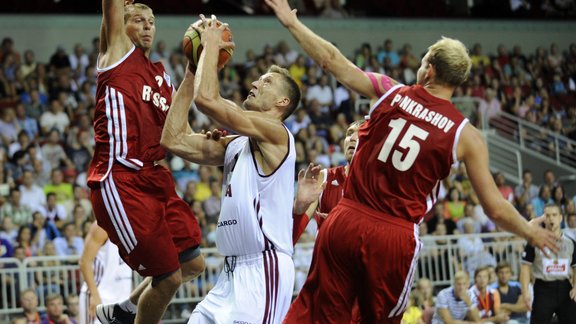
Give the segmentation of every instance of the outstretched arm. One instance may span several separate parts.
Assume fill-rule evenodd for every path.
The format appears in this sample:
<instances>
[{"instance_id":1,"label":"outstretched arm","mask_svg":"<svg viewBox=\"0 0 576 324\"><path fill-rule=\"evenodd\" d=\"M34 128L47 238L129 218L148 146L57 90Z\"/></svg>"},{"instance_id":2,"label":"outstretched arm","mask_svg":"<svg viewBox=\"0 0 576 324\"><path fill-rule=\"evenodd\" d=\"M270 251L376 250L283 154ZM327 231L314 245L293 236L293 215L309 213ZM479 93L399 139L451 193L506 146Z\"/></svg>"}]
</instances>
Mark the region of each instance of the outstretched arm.
<instances>
[{"instance_id":1,"label":"outstretched arm","mask_svg":"<svg viewBox=\"0 0 576 324\"><path fill-rule=\"evenodd\" d=\"M539 226L530 225L506 199L500 194L491 174L489 168L487 147L479 131L468 123L463 129L457 149L458 159L464 162L473 188L476 193L485 212L498 226L507 231L518 235L524 238L533 246L543 249L544 253L547 253L545 247L557 253L558 249L557 241L552 232L545 230Z\"/></svg>"},{"instance_id":2,"label":"outstretched arm","mask_svg":"<svg viewBox=\"0 0 576 324\"><path fill-rule=\"evenodd\" d=\"M106 67L116 62L129 51L133 44L126 34L124 20L125 7L132 4L134 0L102 0L102 6L103 16L100 34L100 54L99 63L100 67Z\"/></svg>"},{"instance_id":3,"label":"outstretched arm","mask_svg":"<svg viewBox=\"0 0 576 324\"><path fill-rule=\"evenodd\" d=\"M287 0L265 0L266 4L272 8L280 22L288 29L295 39L300 45L314 60L321 68L333 74L339 82L370 99L378 98L399 82L385 75L376 73L364 72L357 67L344 56L334 45L317 35L301 22L297 19L296 9L292 10L289 5Z\"/></svg>"}]
</instances>

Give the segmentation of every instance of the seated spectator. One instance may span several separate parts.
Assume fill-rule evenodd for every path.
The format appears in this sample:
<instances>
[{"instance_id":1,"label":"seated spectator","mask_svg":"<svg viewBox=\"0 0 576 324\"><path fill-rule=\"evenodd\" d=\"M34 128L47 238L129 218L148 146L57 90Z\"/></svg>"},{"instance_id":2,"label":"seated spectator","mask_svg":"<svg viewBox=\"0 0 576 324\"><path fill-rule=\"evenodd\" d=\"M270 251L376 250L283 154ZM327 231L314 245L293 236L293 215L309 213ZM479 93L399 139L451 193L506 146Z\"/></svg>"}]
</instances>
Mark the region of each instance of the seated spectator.
<instances>
[{"instance_id":1,"label":"seated spectator","mask_svg":"<svg viewBox=\"0 0 576 324\"><path fill-rule=\"evenodd\" d=\"M71 294L66 297L66 314L72 322L74 322L78 323L79 321L79 299L78 295L74 294Z\"/></svg>"},{"instance_id":2,"label":"seated spectator","mask_svg":"<svg viewBox=\"0 0 576 324\"><path fill-rule=\"evenodd\" d=\"M41 324L41 315L37 308L39 303L38 296L33 289L26 289L20 293L20 306L22 307L23 311L20 317L25 320L27 324Z\"/></svg>"},{"instance_id":3,"label":"seated spectator","mask_svg":"<svg viewBox=\"0 0 576 324\"><path fill-rule=\"evenodd\" d=\"M7 146L16 141L17 141L19 130L20 132L20 127L15 117L15 112L13 108L6 108L1 111L2 115L0 119L0 137L1 143Z\"/></svg>"},{"instance_id":4,"label":"seated spectator","mask_svg":"<svg viewBox=\"0 0 576 324\"><path fill-rule=\"evenodd\" d=\"M46 137L46 141L41 148L43 157L49 164L51 170L61 167L62 164L66 165L73 164L68 158L60 142L60 134L61 134L58 130L54 129L50 131Z\"/></svg>"},{"instance_id":5,"label":"seated spectator","mask_svg":"<svg viewBox=\"0 0 576 324\"><path fill-rule=\"evenodd\" d=\"M62 296L59 294L52 294L47 296L45 304L46 308L46 313L43 317L40 323L43 324L77 324L76 321L72 320L69 316L64 313L64 305Z\"/></svg>"},{"instance_id":6,"label":"seated spectator","mask_svg":"<svg viewBox=\"0 0 576 324\"><path fill-rule=\"evenodd\" d=\"M19 188L13 188L10 192L10 196L7 202L2 205L0 212L0 218L11 218L14 224L18 226L23 225L29 224L32 220L32 212L30 208L26 205L21 205L21 194Z\"/></svg>"},{"instance_id":7,"label":"seated spectator","mask_svg":"<svg viewBox=\"0 0 576 324\"><path fill-rule=\"evenodd\" d=\"M49 110L43 113L40 118L40 123L41 129L43 134L49 134L53 130L57 130L61 134L66 133L70 124L69 116L65 112L61 102L57 99L51 100Z\"/></svg>"},{"instance_id":8,"label":"seated spectator","mask_svg":"<svg viewBox=\"0 0 576 324\"><path fill-rule=\"evenodd\" d=\"M473 223L474 227L474 233L481 233L482 231L482 223L478 220L475 217L474 210L475 212L475 207L473 204L469 203L465 207L464 217L459 220L456 224L457 229L459 233L463 233L465 232L464 228L464 224L471 222Z\"/></svg>"},{"instance_id":9,"label":"seated spectator","mask_svg":"<svg viewBox=\"0 0 576 324\"><path fill-rule=\"evenodd\" d=\"M58 237L53 240L57 255L62 256L68 256L81 255L83 250L84 244L82 238L79 236L77 236L77 231L78 232L74 223L67 223L64 227L62 231L63 237Z\"/></svg>"},{"instance_id":10,"label":"seated spectator","mask_svg":"<svg viewBox=\"0 0 576 324\"><path fill-rule=\"evenodd\" d=\"M484 97L480 101L478 108L479 114L482 119L481 125L488 125L488 123L491 119L499 116L502 111L501 102L496 98L496 94L494 90L488 87L485 92Z\"/></svg>"},{"instance_id":11,"label":"seated spectator","mask_svg":"<svg viewBox=\"0 0 576 324\"><path fill-rule=\"evenodd\" d=\"M436 309L432 321L433 324L451 323L454 321L462 321L466 320L476 322L480 322L480 316L477 309L478 303L475 295L468 289L469 285L469 277L467 273L460 271L454 274L453 285L440 291L437 297L436 304Z\"/></svg>"},{"instance_id":12,"label":"seated spectator","mask_svg":"<svg viewBox=\"0 0 576 324\"><path fill-rule=\"evenodd\" d=\"M202 209L205 211L207 223L217 223L221 208L221 192L222 190L220 181L215 180L210 180L211 196L206 200L202 204Z\"/></svg>"},{"instance_id":13,"label":"seated spectator","mask_svg":"<svg viewBox=\"0 0 576 324\"><path fill-rule=\"evenodd\" d=\"M432 319L435 309L435 298L433 294L433 288L432 283L429 279L425 278L420 278L416 283L416 290L419 291L422 301L423 312L422 317L424 323L429 324L431 323Z\"/></svg>"},{"instance_id":14,"label":"seated spectator","mask_svg":"<svg viewBox=\"0 0 576 324\"><path fill-rule=\"evenodd\" d=\"M544 207L548 204L553 202L551 195L551 188L546 185L542 185L539 190L538 196L531 200L531 204L533 205L535 213L539 216L543 215L544 211Z\"/></svg>"},{"instance_id":15,"label":"seated spectator","mask_svg":"<svg viewBox=\"0 0 576 324\"><path fill-rule=\"evenodd\" d=\"M476 268L474 276L475 284L468 290L474 294L478 303L477 305L480 316L484 322L502 323L506 323L509 319L508 315L500 311L500 296L498 290L488 286L489 280L489 274L488 267L484 266Z\"/></svg>"},{"instance_id":16,"label":"seated spectator","mask_svg":"<svg viewBox=\"0 0 576 324\"><path fill-rule=\"evenodd\" d=\"M497 186L500 192L504 198L513 204L514 204L514 191L512 187L506 184L506 180L503 173L502 172L498 172L494 175L494 179Z\"/></svg>"},{"instance_id":17,"label":"seated spectator","mask_svg":"<svg viewBox=\"0 0 576 324\"><path fill-rule=\"evenodd\" d=\"M410 293L407 306L402 318L401 323L404 324L424 324L423 317L422 303L422 299L420 293L416 290L414 290Z\"/></svg>"},{"instance_id":18,"label":"seated spectator","mask_svg":"<svg viewBox=\"0 0 576 324\"><path fill-rule=\"evenodd\" d=\"M8 258L12 257L14 252L14 248L11 242L10 242L4 238L0 237L0 258Z\"/></svg>"},{"instance_id":19,"label":"seated spectator","mask_svg":"<svg viewBox=\"0 0 576 324\"><path fill-rule=\"evenodd\" d=\"M533 179L531 170L524 170L522 176L522 183L516 186L514 191L517 201L517 205L521 207L528 203L530 203L533 199L537 197L539 192L539 188L532 183Z\"/></svg>"},{"instance_id":20,"label":"seated spectator","mask_svg":"<svg viewBox=\"0 0 576 324\"><path fill-rule=\"evenodd\" d=\"M464 217L464 213L466 204L466 202L462 199L460 191L455 187L449 188L447 199L444 203L444 218L449 219L455 222Z\"/></svg>"},{"instance_id":21,"label":"seated spectator","mask_svg":"<svg viewBox=\"0 0 576 324\"><path fill-rule=\"evenodd\" d=\"M528 322L527 314L528 308L521 297L522 293L520 283L516 281L510 281L512 274L512 270L510 264L505 261L501 261L496 267L496 271L498 279L498 282L491 287L497 289L500 296L501 306L500 304L501 311L509 315L511 321L515 321L521 324L527 324Z\"/></svg>"},{"instance_id":22,"label":"seated spectator","mask_svg":"<svg viewBox=\"0 0 576 324\"><path fill-rule=\"evenodd\" d=\"M61 236L60 232L56 226L55 223L47 221L41 212L33 212L33 222L29 225L34 242L40 247L44 246L46 240L51 241L57 237Z\"/></svg>"},{"instance_id":23,"label":"seated spectator","mask_svg":"<svg viewBox=\"0 0 576 324\"><path fill-rule=\"evenodd\" d=\"M32 235L31 229L27 225L22 225L19 229L18 236L16 241L16 245L25 249L25 253L26 257L36 256L39 255L41 248L36 241Z\"/></svg>"},{"instance_id":24,"label":"seated spectator","mask_svg":"<svg viewBox=\"0 0 576 324\"><path fill-rule=\"evenodd\" d=\"M428 229L430 233L435 233L437 229L438 224L443 224L445 231L445 235L452 235L456 227L456 223L452 219L448 219L444 218L444 212L445 208L443 203L435 203L433 211L433 215L428 221Z\"/></svg>"},{"instance_id":25,"label":"seated spectator","mask_svg":"<svg viewBox=\"0 0 576 324\"><path fill-rule=\"evenodd\" d=\"M58 203L57 202L55 193L52 192L47 194L47 202L45 208L41 211L47 221L51 222L57 226L57 228L61 228L64 223L68 218L64 206Z\"/></svg>"},{"instance_id":26,"label":"seated spectator","mask_svg":"<svg viewBox=\"0 0 576 324\"><path fill-rule=\"evenodd\" d=\"M566 228L564 229L564 233L573 240L576 241L576 212L571 212L566 214Z\"/></svg>"},{"instance_id":27,"label":"seated spectator","mask_svg":"<svg viewBox=\"0 0 576 324\"><path fill-rule=\"evenodd\" d=\"M53 193L56 195L56 199L59 204L65 204L73 201L74 197L74 193L72 184L64 182L64 176L63 171L58 168L54 168L51 173L50 183L43 187L46 194Z\"/></svg>"},{"instance_id":28,"label":"seated spectator","mask_svg":"<svg viewBox=\"0 0 576 324\"><path fill-rule=\"evenodd\" d=\"M0 238L6 240L12 244L12 245L16 244L17 239L18 235L18 226L15 226L15 225L10 217L5 217L1 219L0 230Z\"/></svg>"}]
</instances>

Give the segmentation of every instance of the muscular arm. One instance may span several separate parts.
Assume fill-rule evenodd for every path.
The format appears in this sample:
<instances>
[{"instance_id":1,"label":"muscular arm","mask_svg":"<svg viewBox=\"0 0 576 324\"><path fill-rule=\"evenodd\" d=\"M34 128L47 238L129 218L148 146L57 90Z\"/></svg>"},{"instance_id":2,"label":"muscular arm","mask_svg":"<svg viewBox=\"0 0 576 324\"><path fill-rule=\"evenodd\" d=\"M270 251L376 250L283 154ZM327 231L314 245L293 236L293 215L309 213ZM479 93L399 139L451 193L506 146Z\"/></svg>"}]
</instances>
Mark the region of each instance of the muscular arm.
<instances>
[{"instance_id":1,"label":"muscular arm","mask_svg":"<svg viewBox=\"0 0 576 324\"><path fill-rule=\"evenodd\" d=\"M521 298L523 299L524 306L528 309L530 309L530 305L529 302L531 296L530 295L529 288L530 278L532 273L531 264L521 264L520 275L520 281L522 292Z\"/></svg>"},{"instance_id":2,"label":"muscular arm","mask_svg":"<svg viewBox=\"0 0 576 324\"><path fill-rule=\"evenodd\" d=\"M134 1L114 0L102 0L102 6L103 16L101 29L100 33L101 37L100 44L100 50L101 50L99 62L100 68L106 67L116 62L129 51L133 44L125 33L124 20L125 4L130 4Z\"/></svg>"},{"instance_id":3,"label":"muscular arm","mask_svg":"<svg viewBox=\"0 0 576 324\"><path fill-rule=\"evenodd\" d=\"M86 237L83 251L79 261L80 270L90 292L93 297L99 300L100 298L96 283L94 277L93 263L99 250L108 238L107 233L95 223L93 223L90 228L87 237Z\"/></svg>"},{"instance_id":4,"label":"muscular arm","mask_svg":"<svg viewBox=\"0 0 576 324\"><path fill-rule=\"evenodd\" d=\"M518 235L528 240L531 244L540 248L547 246L553 250L557 250L555 239L551 233L537 226L530 226L528 223L508 201L500 194L491 174L489 168L487 147L479 131L468 123L463 129L457 149L457 158L465 163L467 172L474 190L477 194L481 204L485 212L498 226L507 231Z\"/></svg>"},{"instance_id":5,"label":"muscular arm","mask_svg":"<svg viewBox=\"0 0 576 324\"><path fill-rule=\"evenodd\" d=\"M210 165L223 165L225 150L227 145L233 137L231 136L222 138L217 141L207 138L206 135L194 133L188 121L188 116L194 95L194 74L187 69L186 75L180 86L175 94L164 125L160 144L165 148L174 154L182 158L199 164Z\"/></svg>"},{"instance_id":6,"label":"muscular arm","mask_svg":"<svg viewBox=\"0 0 576 324\"><path fill-rule=\"evenodd\" d=\"M289 31L295 39L306 52L323 69L334 75L339 82L370 99L376 99L399 82L383 74L371 73L365 73L357 67L350 61L332 44L319 36L298 20L295 10L291 10L288 4L287 0L265 0L266 4L270 6L274 11L278 19Z\"/></svg>"}]
</instances>

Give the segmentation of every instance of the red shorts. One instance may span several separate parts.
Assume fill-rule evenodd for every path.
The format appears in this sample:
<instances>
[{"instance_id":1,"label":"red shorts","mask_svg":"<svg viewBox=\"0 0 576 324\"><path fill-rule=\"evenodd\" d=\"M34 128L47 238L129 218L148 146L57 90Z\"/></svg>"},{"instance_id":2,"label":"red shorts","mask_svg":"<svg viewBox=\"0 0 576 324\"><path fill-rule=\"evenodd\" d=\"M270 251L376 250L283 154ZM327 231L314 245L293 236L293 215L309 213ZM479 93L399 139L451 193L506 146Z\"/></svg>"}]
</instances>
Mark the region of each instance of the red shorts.
<instances>
[{"instance_id":1,"label":"red shorts","mask_svg":"<svg viewBox=\"0 0 576 324\"><path fill-rule=\"evenodd\" d=\"M422 245L418 237L418 225L400 218L389 216L347 199L342 199L338 206L333 209L319 232L314 249L312 264L306 282L297 298L292 305L283 323L350 323L354 304L357 299L362 321L373 323L400 323L404 311L408 302L419 253Z\"/></svg>"},{"instance_id":2,"label":"red shorts","mask_svg":"<svg viewBox=\"0 0 576 324\"><path fill-rule=\"evenodd\" d=\"M146 166L137 172L116 164L106 179L96 188L92 188L91 199L98 224L106 230L111 241L118 246L122 258L133 270L144 276L156 276L173 272L180 268L179 253L198 246L201 241L201 231L198 223L188 204L177 195L173 178L169 170L161 166Z\"/></svg>"}]
</instances>

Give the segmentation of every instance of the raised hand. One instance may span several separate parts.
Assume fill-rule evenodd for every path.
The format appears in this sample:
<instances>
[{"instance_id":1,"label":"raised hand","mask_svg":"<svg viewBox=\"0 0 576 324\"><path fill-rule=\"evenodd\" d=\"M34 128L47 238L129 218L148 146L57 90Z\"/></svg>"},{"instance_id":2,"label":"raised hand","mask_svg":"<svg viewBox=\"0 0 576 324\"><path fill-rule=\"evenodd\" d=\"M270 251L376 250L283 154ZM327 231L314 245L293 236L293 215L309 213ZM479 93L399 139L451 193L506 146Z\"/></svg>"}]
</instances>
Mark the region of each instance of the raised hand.
<instances>
[{"instance_id":1,"label":"raised hand","mask_svg":"<svg viewBox=\"0 0 576 324\"><path fill-rule=\"evenodd\" d=\"M297 11L296 9L291 9L289 4L287 0L265 0L265 2L274 12L280 22L286 27L287 27L294 23L297 19L296 15Z\"/></svg>"},{"instance_id":2,"label":"raised hand","mask_svg":"<svg viewBox=\"0 0 576 324\"><path fill-rule=\"evenodd\" d=\"M236 44L233 42L223 40L222 33L228 27L228 23L222 23L218 21L216 15L211 15L211 19L207 19L203 14L200 14L200 24L198 25L194 24L190 26L196 29L199 34L201 38L201 42L204 47L208 44L218 44L218 48L223 49L231 48L234 49Z\"/></svg>"},{"instance_id":3,"label":"raised hand","mask_svg":"<svg viewBox=\"0 0 576 324\"><path fill-rule=\"evenodd\" d=\"M294 207L294 214L301 214L305 212L312 203L318 199L320 194L324 189L326 185L323 178L320 174L322 168L321 166L310 163L305 170L300 170L298 174L298 185Z\"/></svg>"}]
</instances>

